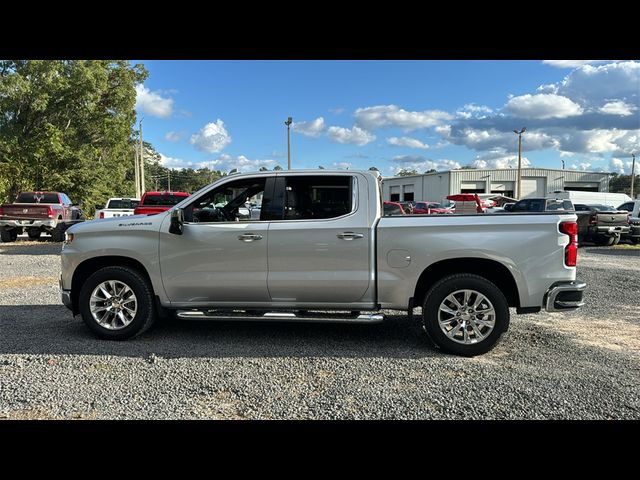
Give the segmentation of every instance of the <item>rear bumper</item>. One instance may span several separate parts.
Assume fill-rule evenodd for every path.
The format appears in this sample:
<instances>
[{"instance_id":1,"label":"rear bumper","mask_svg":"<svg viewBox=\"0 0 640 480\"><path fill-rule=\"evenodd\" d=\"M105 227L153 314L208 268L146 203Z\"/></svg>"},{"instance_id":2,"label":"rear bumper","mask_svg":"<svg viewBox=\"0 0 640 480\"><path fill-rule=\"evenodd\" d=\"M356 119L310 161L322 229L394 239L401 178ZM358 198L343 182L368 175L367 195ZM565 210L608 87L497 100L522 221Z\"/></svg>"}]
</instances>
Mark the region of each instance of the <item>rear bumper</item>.
<instances>
[{"instance_id":1,"label":"rear bumper","mask_svg":"<svg viewBox=\"0 0 640 480\"><path fill-rule=\"evenodd\" d=\"M626 226L598 226L596 231L597 235L605 236L609 236L627 234L630 230L628 225Z\"/></svg>"},{"instance_id":2,"label":"rear bumper","mask_svg":"<svg viewBox=\"0 0 640 480\"><path fill-rule=\"evenodd\" d=\"M552 312L554 311L571 310L576 309L584 305L583 298L583 293L586 287L586 283L578 281L572 282L559 282L555 284L549 289L545 295L545 299L544 303L546 311Z\"/></svg>"},{"instance_id":3,"label":"rear bumper","mask_svg":"<svg viewBox=\"0 0 640 480\"><path fill-rule=\"evenodd\" d=\"M40 228L42 227L55 228L57 220L53 219L43 219L41 220L0 220L0 227L17 228L27 227L28 228Z\"/></svg>"}]
</instances>

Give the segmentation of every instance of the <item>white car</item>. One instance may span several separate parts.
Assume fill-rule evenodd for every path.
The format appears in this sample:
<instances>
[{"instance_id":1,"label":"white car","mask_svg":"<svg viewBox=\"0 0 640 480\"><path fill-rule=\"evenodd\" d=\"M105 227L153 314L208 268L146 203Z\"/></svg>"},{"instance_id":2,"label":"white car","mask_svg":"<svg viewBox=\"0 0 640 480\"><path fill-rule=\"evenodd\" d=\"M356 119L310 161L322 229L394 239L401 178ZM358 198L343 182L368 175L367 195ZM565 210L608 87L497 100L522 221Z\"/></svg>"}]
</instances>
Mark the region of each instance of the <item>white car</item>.
<instances>
[{"instance_id":1,"label":"white car","mask_svg":"<svg viewBox=\"0 0 640 480\"><path fill-rule=\"evenodd\" d=\"M140 198L110 198L105 206L96 205L96 209L95 218L98 219L109 218L133 215L134 214L134 210L140 203Z\"/></svg>"}]
</instances>

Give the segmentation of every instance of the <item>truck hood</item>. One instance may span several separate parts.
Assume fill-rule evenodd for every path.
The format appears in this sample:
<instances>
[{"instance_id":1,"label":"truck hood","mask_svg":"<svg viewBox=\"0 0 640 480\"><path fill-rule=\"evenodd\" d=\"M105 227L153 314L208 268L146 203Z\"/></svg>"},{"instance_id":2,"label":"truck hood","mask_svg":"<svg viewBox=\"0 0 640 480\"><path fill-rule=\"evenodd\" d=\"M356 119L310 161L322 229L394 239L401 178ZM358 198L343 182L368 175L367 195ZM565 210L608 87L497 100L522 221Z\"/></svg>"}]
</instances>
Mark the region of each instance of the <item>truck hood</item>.
<instances>
[{"instance_id":1,"label":"truck hood","mask_svg":"<svg viewBox=\"0 0 640 480\"><path fill-rule=\"evenodd\" d=\"M79 223L72 226L67 230L70 233L78 234L89 233L95 233L143 231L158 231L163 220L169 211L154 215L135 215L92 220Z\"/></svg>"}]
</instances>

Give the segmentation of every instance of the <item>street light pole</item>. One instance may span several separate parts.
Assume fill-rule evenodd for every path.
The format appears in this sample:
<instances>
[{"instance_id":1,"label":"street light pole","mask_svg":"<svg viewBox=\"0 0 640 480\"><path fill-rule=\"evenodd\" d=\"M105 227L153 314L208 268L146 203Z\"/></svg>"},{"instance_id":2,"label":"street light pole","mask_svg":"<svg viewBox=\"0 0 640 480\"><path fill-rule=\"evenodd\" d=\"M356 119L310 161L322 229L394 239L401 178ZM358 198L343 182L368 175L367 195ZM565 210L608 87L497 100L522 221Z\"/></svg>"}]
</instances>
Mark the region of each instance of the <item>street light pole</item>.
<instances>
[{"instance_id":1,"label":"street light pole","mask_svg":"<svg viewBox=\"0 0 640 480\"><path fill-rule=\"evenodd\" d=\"M517 182L517 193L516 198L521 199L521 162L522 140L522 134L526 131L526 127L522 127L521 131L516 130L512 130L518 135L518 159Z\"/></svg>"},{"instance_id":2,"label":"street light pole","mask_svg":"<svg viewBox=\"0 0 640 480\"><path fill-rule=\"evenodd\" d=\"M631 180L631 184L630 195L633 200L634 198L634 187L635 167L635 153L632 153L632 161Z\"/></svg>"},{"instance_id":3,"label":"street light pole","mask_svg":"<svg viewBox=\"0 0 640 480\"><path fill-rule=\"evenodd\" d=\"M288 117L287 121L284 122L287 127L287 139L288 159L288 170L291 170L291 154L290 133L290 126L292 123L292 117Z\"/></svg>"}]
</instances>

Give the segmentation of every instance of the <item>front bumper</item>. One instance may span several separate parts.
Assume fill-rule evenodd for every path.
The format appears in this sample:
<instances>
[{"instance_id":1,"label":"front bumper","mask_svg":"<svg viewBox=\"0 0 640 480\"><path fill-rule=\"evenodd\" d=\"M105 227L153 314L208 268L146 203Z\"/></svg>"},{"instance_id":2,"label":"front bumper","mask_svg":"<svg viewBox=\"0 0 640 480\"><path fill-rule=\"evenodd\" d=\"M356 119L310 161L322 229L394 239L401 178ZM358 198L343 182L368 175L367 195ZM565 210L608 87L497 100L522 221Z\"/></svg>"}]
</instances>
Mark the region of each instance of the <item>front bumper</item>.
<instances>
[{"instance_id":1,"label":"front bumper","mask_svg":"<svg viewBox=\"0 0 640 480\"><path fill-rule=\"evenodd\" d=\"M73 308L71 296L71 291L69 290L64 290L62 287L62 278L60 278L59 281L59 287L61 298L62 303L69 309L73 311Z\"/></svg>"},{"instance_id":2,"label":"front bumper","mask_svg":"<svg viewBox=\"0 0 640 480\"><path fill-rule=\"evenodd\" d=\"M17 228L27 227L28 228L37 228L44 227L55 228L57 220L53 219L48 219L46 220L0 220L0 227Z\"/></svg>"},{"instance_id":3,"label":"front bumper","mask_svg":"<svg viewBox=\"0 0 640 480\"><path fill-rule=\"evenodd\" d=\"M571 310L576 309L584 305L583 298L583 293L586 287L586 282L574 281L572 282L559 282L555 284L549 289L545 295L545 299L544 303L546 311L552 312L554 311Z\"/></svg>"}]
</instances>

